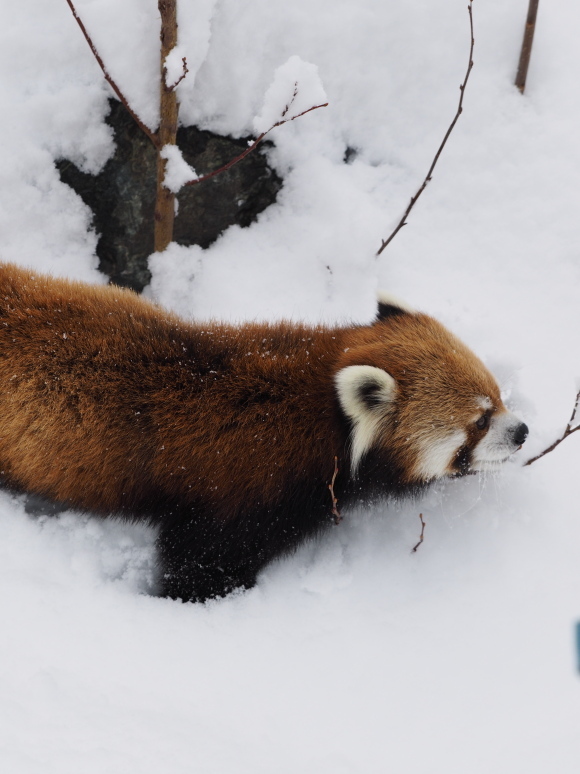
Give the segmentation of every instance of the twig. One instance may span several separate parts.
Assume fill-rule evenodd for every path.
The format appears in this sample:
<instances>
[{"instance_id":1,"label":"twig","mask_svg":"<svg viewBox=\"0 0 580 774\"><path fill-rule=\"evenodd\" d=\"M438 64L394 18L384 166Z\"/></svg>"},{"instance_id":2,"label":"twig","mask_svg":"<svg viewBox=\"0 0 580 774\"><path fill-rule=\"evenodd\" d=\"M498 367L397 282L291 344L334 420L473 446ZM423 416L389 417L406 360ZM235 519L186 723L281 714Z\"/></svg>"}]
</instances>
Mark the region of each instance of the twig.
<instances>
[{"instance_id":1,"label":"twig","mask_svg":"<svg viewBox=\"0 0 580 774\"><path fill-rule=\"evenodd\" d=\"M563 440L576 431L580 430L580 424L579 424L572 428L580 402L580 389L576 396L574 407L569 421L561 437L543 451L530 459L524 463L524 467L530 465L537 460L554 450Z\"/></svg>"},{"instance_id":2,"label":"twig","mask_svg":"<svg viewBox=\"0 0 580 774\"><path fill-rule=\"evenodd\" d=\"M524 93L531 54L538 8L539 4L539 0L530 0L529 3L528 11L518 66L515 82L516 86L522 94Z\"/></svg>"},{"instance_id":3,"label":"twig","mask_svg":"<svg viewBox=\"0 0 580 774\"><path fill-rule=\"evenodd\" d=\"M296 80L294 86L294 91L291 99L282 112L282 118L287 114L291 106L294 102L298 94L298 83Z\"/></svg>"},{"instance_id":4,"label":"twig","mask_svg":"<svg viewBox=\"0 0 580 774\"><path fill-rule=\"evenodd\" d=\"M413 548L411 552L412 553L416 552L418 548L422 543L424 539L425 522L424 522L422 513L420 513L419 516L422 526L421 532L419 540L415 546Z\"/></svg>"},{"instance_id":5,"label":"twig","mask_svg":"<svg viewBox=\"0 0 580 774\"><path fill-rule=\"evenodd\" d=\"M158 136L148 128L130 106L127 100L108 71L86 28L78 15L72 0L66 0L94 56L102 70L106 79L121 102L137 124L157 149L161 147Z\"/></svg>"},{"instance_id":6,"label":"twig","mask_svg":"<svg viewBox=\"0 0 580 774\"><path fill-rule=\"evenodd\" d=\"M185 183L184 186L196 185L223 172L225 172L244 158L255 149L270 131L277 127L294 120L314 110L328 106L328 102L319 105L313 106L299 114L289 119L281 120L274 124L267 130L261 134L256 140L252 142L250 146L238 156L218 169L201 177L192 180Z\"/></svg>"},{"instance_id":7,"label":"twig","mask_svg":"<svg viewBox=\"0 0 580 774\"><path fill-rule=\"evenodd\" d=\"M173 85L166 87L169 92L173 91L186 76L189 71L187 65L187 61L185 55L182 59L183 67L182 75L178 79Z\"/></svg>"},{"instance_id":8,"label":"twig","mask_svg":"<svg viewBox=\"0 0 580 774\"><path fill-rule=\"evenodd\" d=\"M468 10L469 16L471 42L470 46L468 66L464 80L460 87L460 97L456 113L442 141L425 178L422 184L416 193L411 199L409 204L403 216L393 231L387 239L382 241L381 247L376 254L377 258L406 223L407 218L418 199L432 178L432 174L449 137L463 110L463 101L465 89L473 66L474 37L472 8L473 0L469 0Z\"/></svg>"},{"instance_id":9,"label":"twig","mask_svg":"<svg viewBox=\"0 0 580 774\"><path fill-rule=\"evenodd\" d=\"M328 486L331 495L332 501L332 514L334 517L335 524L339 524L342 520L342 517L340 513L337 508L338 501L334 493L334 485L338 472L338 459L336 455L334 458L334 470L331 482Z\"/></svg>"}]
</instances>

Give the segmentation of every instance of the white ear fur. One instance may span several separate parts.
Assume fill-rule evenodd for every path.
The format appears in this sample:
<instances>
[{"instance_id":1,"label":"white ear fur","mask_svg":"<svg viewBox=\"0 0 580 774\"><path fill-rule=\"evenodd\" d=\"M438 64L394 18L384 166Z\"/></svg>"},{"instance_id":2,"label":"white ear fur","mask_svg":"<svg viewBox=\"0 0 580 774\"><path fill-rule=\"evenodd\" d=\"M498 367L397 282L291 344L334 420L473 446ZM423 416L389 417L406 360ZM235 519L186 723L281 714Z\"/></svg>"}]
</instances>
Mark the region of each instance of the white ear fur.
<instances>
[{"instance_id":1,"label":"white ear fur","mask_svg":"<svg viewBox=\"0 0 580 774\"><path fill-rule=\"evenodd\" d=\"M379 289L377 293L377 300L379 304L387 306L392 306L410 314L415 314L416 310L408 304L396 296L381 289Z\"/></svg>"},{"instance_id":2,"label":"white ear fur","mask_svg":"<svg viewBox=\"0 0 580 774\"><path fill-rule=\"evenodd\" d=\"M397 390L395 380L385 371L376 367L365 365L356 365L343 368L334 376L340 405L353 424L351 440L351 470L354 475L363 456L372 447L382 420L394 400Z\"/></svg>"}]
</instances>

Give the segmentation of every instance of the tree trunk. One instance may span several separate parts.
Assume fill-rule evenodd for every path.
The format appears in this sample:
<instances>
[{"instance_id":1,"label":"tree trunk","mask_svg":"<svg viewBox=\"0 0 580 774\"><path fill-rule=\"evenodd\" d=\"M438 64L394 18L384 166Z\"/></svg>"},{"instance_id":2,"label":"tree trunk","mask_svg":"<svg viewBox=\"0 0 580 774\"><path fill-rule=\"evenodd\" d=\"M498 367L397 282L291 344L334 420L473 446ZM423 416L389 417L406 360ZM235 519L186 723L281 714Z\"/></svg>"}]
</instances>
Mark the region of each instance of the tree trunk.
<instances>
[{"instance_id":1,"label":"tree trunk","mask_svg":"<svg viewBox=\"0 0 580 774\"><path fill-rule=\"evenodd\" d=\"M163 185L165 174L166 161L158 154L165 145L176 145L176 140L178 117L178 104L175 89L169 88L166 83L166 76L165 59L177 43L177 29L176 0L158 0L158 6L161 17L161 72L160 95L160 123L157 135L159 141L157 163L157 191L155 213L154 248L156 252L163 252L172 240L175 211L175 195Z\"/></svg>"}]
</instances>

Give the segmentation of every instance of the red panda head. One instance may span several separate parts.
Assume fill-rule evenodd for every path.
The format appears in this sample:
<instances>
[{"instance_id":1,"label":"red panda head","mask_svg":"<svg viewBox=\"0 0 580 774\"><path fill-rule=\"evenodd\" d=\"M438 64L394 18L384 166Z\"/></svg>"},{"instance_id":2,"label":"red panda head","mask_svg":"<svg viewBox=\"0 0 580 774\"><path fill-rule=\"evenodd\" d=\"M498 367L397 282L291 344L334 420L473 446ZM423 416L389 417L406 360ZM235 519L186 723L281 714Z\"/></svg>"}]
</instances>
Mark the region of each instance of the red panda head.
<instances>
[{"instance_id":1,"label":"red panda head","mask_svg":"<svg viewBox=\"0 0 580 774\"><path fill-rule=\"evenodd\" d=\"M335 383L340 405L351 424L351 469L355 475L362 460L370 452L383 453L398 467L401 484L418 485L447 476L494 469L522 445L528 435L528 427L503 406L497 382L480 360L465 345L433 318L415 311L385 294L381 294L377 319L374 325L353 330L335 376Z\"/></svg>"}]
</instances>

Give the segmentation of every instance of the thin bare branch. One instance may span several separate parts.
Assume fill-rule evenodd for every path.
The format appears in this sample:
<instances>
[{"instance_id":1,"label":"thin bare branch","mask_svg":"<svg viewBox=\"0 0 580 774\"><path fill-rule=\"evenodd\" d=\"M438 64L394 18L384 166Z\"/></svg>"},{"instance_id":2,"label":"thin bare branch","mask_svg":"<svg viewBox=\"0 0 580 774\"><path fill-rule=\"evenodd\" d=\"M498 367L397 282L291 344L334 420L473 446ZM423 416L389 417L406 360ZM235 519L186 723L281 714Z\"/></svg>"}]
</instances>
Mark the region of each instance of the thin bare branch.
<instances>
[{"instance_id":1,"label":"thin bare branch","mask_svg":"<svg viewBox=\"0 0 580 774\"><path fill-rule=\"evenodd\" d=\"M460 86L460 96L457 111L440 145L424 180L421 186L411 199L407 208L403 216L393 231L387 239L382 241L381 247L376 254L377 258L380 255L406 223L407 218L422 193L432 178L432 174L449 137L455 126L463 110L463 101L465 90L473 65L474 38L472 4L474 0L469 0L468 10L469 18L471 44L470 42L469 61L465 77L463 82Z\"/></svg>"},{"instance_id":2,"label":"thin bare branch","mask_svg":"<svg viewBox=\"0 0 580 774\"><path fill-rule=\"evenodd\" d=\"M220 168L209 173L201 177L191 180L184 184L185 186L196 185L222 173L228 170L247 156L259 145L269 132L275 128L302 116L314 110L328 106L328 102L319 105L313 106L299 114L289 119L281 120L271 126L268 130L264 132L245 150L242 153Z\"/></svg>"},{"instance_id":3,"label":"thin bare branch","mask_svg":"<svg viewBox=\"0 0 580 774\"><path fill-rule=\"evenodd\" d=\"M530 0L529 3L528 11L517 72L515 82L516 86L522 94L524 93L531 54L539 2L539 0Z\"/></svg>"},{"instance_id":4,"label":"thin bare branch","mask_svg":"<svg viewBox=\"0 0 580 774\"><path fill-rule=\"evenodd\" d=\"M335 495L334 490L334 484L339 470L338 465L338 458L336 455L334 458L334 470L331 482L328 486L331 495L332 501L332 514L334 517L335 524L339 524L342 520L342 517L337 507L338 501Z\"/></svg>"},{"instance_id":5,"label":"thin bare branch","mask_svg":"<svg viewBox=\"0 0 580 774\"><path fill-rule=\"evenodd\" d=\"M416 552L418 548L422 543L424 539L425 522L424 522L422 513L420 513L419 516L422 526L421 532L419 540L415 546L413 548L411 552L412 553Z\"/></svg>"},{"instance_id":6,"label":"thin bare branch","mask_svg":"<svg viewBox=\"0 0 580 774\"><path fill-rule=\"evenodd\" d=\"M187 65L187 61L185 55L182 59L183 67L182 75L178 79L173 85L166 87L169 92L173 91L186 76L189 71Z\"/></svg>"},{"instance_id":7,"label":"thin bare branch","mask_svg":"<svg viewBox=\"0 0 580 774\"><path fill-rule=\"evenodd\" d=\"M137 114L133 111L124 95L108 71L87 30L77 12L72 0L66 0L71 10L73 15L83 34L94 56L102 70L105 78L119 99L137 124L156 148L160 148L159 138L141 120Z\"/></svg>"},{"instance_id":8,"label":"thin bare branch","mask_svg":"<svg viewBox=\"0 0 580 774\"><path fill-rule=\"evenodd\" d=\"M287 114L291 106L294 102L298 94L298 82L296 81L294 85L294 89L293 94L291 99L282 112L282 118L287 115Z\"/></svg>"},{"instance_id":9,"label":"thin bare branch","mask_svg":"<svg viewBox=\"0 0 580 774\"><path fill-rule=\"evenodd\" d=\"M574 407L569 421L561 437L543 451L530 459L524 463L524 466L528 466L539 459L552 451L564 440L573 433L580 430L580 424L573 427L580 401L580 389L576 396Z\"/></svg>"}]
</instances>

